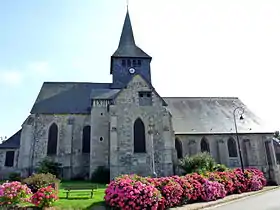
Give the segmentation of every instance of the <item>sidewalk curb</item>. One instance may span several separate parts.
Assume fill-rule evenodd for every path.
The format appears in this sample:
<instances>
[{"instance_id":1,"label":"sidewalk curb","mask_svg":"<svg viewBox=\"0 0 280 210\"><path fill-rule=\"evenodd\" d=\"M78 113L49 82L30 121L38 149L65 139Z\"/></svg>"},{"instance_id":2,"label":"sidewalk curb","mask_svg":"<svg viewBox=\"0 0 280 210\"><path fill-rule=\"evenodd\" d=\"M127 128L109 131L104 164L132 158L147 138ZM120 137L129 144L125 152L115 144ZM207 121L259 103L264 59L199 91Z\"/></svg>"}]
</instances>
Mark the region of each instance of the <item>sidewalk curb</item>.
<instances>
[{"instance_id":1,"label":"sidewalk curb","mask_svg":"<svg viewBox=\"0 0 280 210\"><path fill-rule=\"evenodd\" d=\"M214 201L212 201L212 203L201 203L202 205L197 207L193 207L193 208L189 205L193 205L191 204L175 208L171 208L170 210L172 209L185 210L198 210L212 207L225 205L229 203L244 199L250 197L262 194L263 193L275 190L280 189L280 186L275 186L273 187L265 188L262 190L253 192L249 192L245 194L235 194L241 196L234 197L227 200L222 199ZM206 204L204 205L202 204Z\"/></svg>"}]
</instances>

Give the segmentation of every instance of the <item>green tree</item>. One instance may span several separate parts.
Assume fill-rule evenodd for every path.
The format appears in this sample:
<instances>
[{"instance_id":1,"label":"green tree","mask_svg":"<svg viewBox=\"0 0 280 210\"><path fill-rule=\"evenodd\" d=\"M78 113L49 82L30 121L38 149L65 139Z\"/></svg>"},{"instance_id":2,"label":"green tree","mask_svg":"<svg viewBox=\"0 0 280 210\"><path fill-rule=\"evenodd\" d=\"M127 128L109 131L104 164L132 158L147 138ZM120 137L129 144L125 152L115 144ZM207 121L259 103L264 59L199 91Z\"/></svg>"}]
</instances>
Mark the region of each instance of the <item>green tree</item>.
<instances>
[{"instance_id":1,"label":"green tree","mask_svg":"<svg viewBox=\"0 0 280 210\"><path fill-rule=\"evenodd\" d=\"M280 135L279 131L275 131L274 136L275 138L280 139Z\"/></svg>"},{"instance_id":2,"label":"green tree","mask_svg":"<svg viewBox=\"0 0 280 210\"><path fill-rule=\"evenodd\" d=\"M179 160L179 166L186 174L191 173L203 173L207 171L214 171L216 163L214 159L209 153L205 152L201 153L198 153L192 156L185 156L183 159Z\"/></svg>"},{"instance_id":3,"label":"green tree","mask_svg":"<svg viewBox=\"0 0 280 210\"><path fill-rule=\"evenodd\" d=\"M37 173L42 173L46 174L49 173L54 175L59 178L61 173L60 174L61 170L61 164L47 159L45 159L39 163L39 166L37 171L39 172Z\"/></svg>"}]
</instances>

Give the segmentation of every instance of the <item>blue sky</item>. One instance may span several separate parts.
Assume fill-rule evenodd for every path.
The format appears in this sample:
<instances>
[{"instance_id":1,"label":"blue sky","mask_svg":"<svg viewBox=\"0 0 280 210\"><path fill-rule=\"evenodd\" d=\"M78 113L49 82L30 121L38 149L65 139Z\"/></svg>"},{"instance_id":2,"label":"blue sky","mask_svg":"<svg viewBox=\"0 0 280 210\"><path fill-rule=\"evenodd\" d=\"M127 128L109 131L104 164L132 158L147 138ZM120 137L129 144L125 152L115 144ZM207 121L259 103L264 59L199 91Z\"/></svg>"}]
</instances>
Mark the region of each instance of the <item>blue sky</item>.
<instances>
[{"instance_id":1,"label":"blue sky","mask_svg":"<svg viewBox=\"0 0 280 210\"><path fill-rule=\"evenodd\" d=\"M113 5L113 1L98 1L86 0L80 1L66 0L41 0L43 1L31 0L18 1L0 0L0 7L0 49L0 94L2 103L0 103L0 135L11 135L16 129L20 128L21 124L28 115L31 108L44 81L110 81L109 70L109 57L115 48L118 41L118 34L123 21L123 15L125 11L125 6L120 4ZM110 23L114 21L118 22L118 27ZM117 36L109 36L109 33L115 34ZM107 35L107 39L103 38Z\"/></svg>"},{"instance_id":2,"label":"blue sky","mask_svg":"<svg viewBox=\"0 0 280 210\"><path fill-rule=\"evenodd\" d=\"M136 42L141 48L153 57L152 66L152 78L154 86L162 96L238 96L259 116L278 128L280 102L276 97L279 84L280 30L280 5L279 1L238 0L234 1L172 0L130 0L129 6ZM126 0L22 0L16 1L0 0L0 130L0 134L9 136L18 130L28 115L40 89L44 81L70 81L111 82L111 77L109 73L110 57L117 46L126 10Z\"/></svg>"}]
</instances>

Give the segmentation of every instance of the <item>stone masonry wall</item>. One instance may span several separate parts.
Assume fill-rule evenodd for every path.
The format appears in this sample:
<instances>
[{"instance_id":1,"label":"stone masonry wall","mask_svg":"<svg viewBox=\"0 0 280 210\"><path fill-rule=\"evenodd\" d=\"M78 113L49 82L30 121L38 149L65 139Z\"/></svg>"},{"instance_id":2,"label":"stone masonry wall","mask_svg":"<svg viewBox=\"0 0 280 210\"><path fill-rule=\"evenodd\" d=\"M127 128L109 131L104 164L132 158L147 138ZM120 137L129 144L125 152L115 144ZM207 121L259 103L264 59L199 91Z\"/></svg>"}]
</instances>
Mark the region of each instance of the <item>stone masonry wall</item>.
<instances>
[{"instance_id":1,"label":"stone masonry wall","mask_svg":"<svg viewBox=\"0 0 280 210\"><path fill-rule=\"evenodd\" d=\"M108 101L104 100L102 101L94 101L93 104L91 112L91 122L92 126L91 133L91 146L90 167L90 176L95 171L98 166L104 166L108 167L109 165L109 114L107 110Z\"/></svg>"},{"instance_id":2,"label":"stone masonry wall","mask_svg":"<svg viewBox=\"0 0 280 210\"><path fill-rule=\"evenodd\" d=\"M1 149L0 152L0 180L7 179L10 173L15 172L19 172L17 168L18 164L18 160L19 150L17 149ZM14 151L14 163L13 167L7 167L5 166L6 154L7 151Z\"/></svg>"},{"instance_id":3,"label":"stone masonry wall","mask_svg":"<svg viewBox=\"0 0 280 210\"><path fill-rule=\"evenodd\" d=\"M82 132L85 125L90 125L90 115L44 115L42 114L37 116L32 116L34 120L31 125L25 124L22 126L23 128L21 139L20 158L19 167L21 170L26 172L33 161L33 166L37 166L39 162L43 160L47 155L47 151L48 131L52 123L56 123L58 127L58 134L57 155L49 158L61 163L63 167L63 174L65 178L88 175L89 169L89 154L82 154ZM32 156L34 157L32 161Z\"/></svg>"},{"instance_id":4,"label":"stone masonry wall","mask_svg":"<svg viewBox=\"0 0 280 210\"><path fill-rule=\"evenodd\" d=\"M228 151L227 142L230 137L233 137L237 143L235 134L229 134L215 135L176 135L176 137L180 139L182 143L183 147L183 156L188 155L192 155L196 153L200 152L200 143L202 138L204 137L208 140L211 154L217 162L227 165L229 167L240 167L239 155L238 153L238 157L234 158L229 157ZM264 144L265 139L270 138L270 135L260 134L239 134L240 141L243 160L245 167L256 167L262 169L266 168L267 166L266 154Z\"/></svg>"},{"instance_id":5,"label":"stone masonry wall","mask_svg":"<svg viewBox=\"0 0 280 210\"><path fill-rule=\"evenodd\" d=\"M175 145L170 120L170 114L162 104L162 101L153 90L152 95L152 106L139 106L138 91L151 91L150 86L137 74L122 92L118 96L115 101L115 105L110 105L110 120L111 124L110 131L110 164L111 178L123 173L136 173L142 175L152 175L151 151L152 153L151 137L154 141L154 145L156 169L157 174L161 176L165 176L173 174L173 157ZM140 118L144 122L146 135L146 153L134 153L133 148L133 129L134 123L137 118ZM149 134L149 125L151 122L154 126L153 135Z\"/></svg>"}]
</instances>

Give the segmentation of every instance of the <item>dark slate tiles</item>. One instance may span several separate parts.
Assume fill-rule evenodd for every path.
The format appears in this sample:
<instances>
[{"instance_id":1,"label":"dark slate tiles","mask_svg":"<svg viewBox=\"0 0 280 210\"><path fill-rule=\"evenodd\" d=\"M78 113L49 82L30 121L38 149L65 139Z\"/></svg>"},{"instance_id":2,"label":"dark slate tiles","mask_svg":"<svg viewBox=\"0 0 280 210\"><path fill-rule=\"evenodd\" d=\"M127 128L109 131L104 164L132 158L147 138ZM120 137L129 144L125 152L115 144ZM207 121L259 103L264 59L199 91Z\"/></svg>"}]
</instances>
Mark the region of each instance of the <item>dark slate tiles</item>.
<instances>
[{"instance_id":1,"label":"dark slate tiles","mask_svg":"<svg viewBox=\"0 0 280 210\"><path fill-rule=\"evenodd\" d=\"M233 116L233 110L237 107L241 106L245 108L244 118L245 119L241 121L237 119L238 131L244 133L267 133L274 132L265 126L264 122L248 109L238 98L232 97L166 97L163 99L167 102L169 111L170 111L173 117L172 119L174 128L176 134L194 134L203 133L207 134L214 133L233 133L235 132Z\"/></svg>"},{"instance_id":2,"label":"dark slate tiles","mask_svg":"<svg viewBox=\"0 0 280 210\"><path fill-rule=\"evenodd\" d=\"M110 83L62 83L57 82L53 83L45 83L42 87L38 97L30 113L49 114L84 114L90 112L91 100L90 96L93 89L103 89L110 88Z\"/></svg>"},{"instance_id":3,"label":"dark slate tiles","mask_svg":"<svg viewBox=\"0 0 280 210\"><path fill-rule=\"evenodd\" d=\"M13 135L1 144L0 145L0 149L18 149L20 146L20 142L21 132L22 130L21 129L18 131Z\"/></svg>"}]
</instances>

